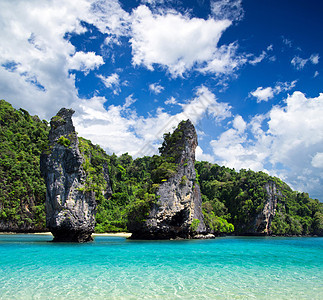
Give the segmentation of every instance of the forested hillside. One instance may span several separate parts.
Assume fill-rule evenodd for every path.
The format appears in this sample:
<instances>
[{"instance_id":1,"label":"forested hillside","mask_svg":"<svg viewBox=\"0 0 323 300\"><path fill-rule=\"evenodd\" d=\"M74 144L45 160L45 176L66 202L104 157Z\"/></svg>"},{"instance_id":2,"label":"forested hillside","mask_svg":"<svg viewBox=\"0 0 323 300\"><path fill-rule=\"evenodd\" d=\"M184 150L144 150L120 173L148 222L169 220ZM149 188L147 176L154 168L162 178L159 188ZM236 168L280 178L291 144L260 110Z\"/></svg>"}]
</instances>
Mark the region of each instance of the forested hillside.
<instances>
[{"instance_id":1,"label":"forested hillside","mask_svg":"<svg viewBox=\"0 0 323 300\"><path fill-rule=\"evenodd\" d=\"M309 198L308 194L293 191L278 178L271 177L265 173L242 170L238 172L228 168L206 162L196 162L196 169L202 194L204 216L206 225L218 234L229 233L234 229L235 234L246 234L253 224L256 216L263 210L267 197L264 185L269 182L275 182L280 192L275 215L271 223L271 230L268 234L284 235L315 234L322 235L323 229L323 205L317 200ZM0 138L1 142L0 161L0 231L34 231L45 230L45 185L39 171L39 156L46 148L49 128L46 121L42 121L36 116L31 116L24 109L16 110L6 101L0 100ZM157 200L155 192L159 185L173 175L176 170L175 158L156 155L134 159L126 153L120 156L108 155L98 146L83 138L79 138L79 147L84 156L84 170L90 175L87 188L95 191L98 204L96 218L96 232L119 231L127 231L127 222L132 219L144 219L152 203ZM111 188L106 186L105 173L109 174ZM165 134L165 143L172 135Z\"/></svg>"},{"instance_id":2,"label":"forested hillside","mask_svg":"<svg viewBox=\"0 0 323 300\"><path fill-rule=\"evenodd\" d=\"M46 121L42 121L36 116L30 116L28 112L22 109L18 110L13 109L11 105L4 100L0 100L0 230L4 231L27 230L40 230L44 229L45 223L44 200L46 191L43 179L41 178L39 164L41 151L47 146L47 138L49 129Z\"/></svg>"},{"instance_id":3,"label":"forested hillside","mask_svg":"<svg viewBox=\"0 0 323 300\"><path fill-rule=\"evenodd\" d=\"M270 234L283 235L318 234L322 235L323 226L323 205L318 200L311 199L307 193L301 193L294 191L285 183L278 178L270 176L263 172L257 172L242 169L239 173L232 169L206 162L197 162L196 167L199 177L203 201L203 208L207 218L214 218L217 216L226 220L235 226L235 233L240 234L246 234L253 225L255 217L264 209L264 205L268 196L263 186L269 182L274 182L281 194L278 198L276 213L272 221Z\"/></svg>"}]
</instances>

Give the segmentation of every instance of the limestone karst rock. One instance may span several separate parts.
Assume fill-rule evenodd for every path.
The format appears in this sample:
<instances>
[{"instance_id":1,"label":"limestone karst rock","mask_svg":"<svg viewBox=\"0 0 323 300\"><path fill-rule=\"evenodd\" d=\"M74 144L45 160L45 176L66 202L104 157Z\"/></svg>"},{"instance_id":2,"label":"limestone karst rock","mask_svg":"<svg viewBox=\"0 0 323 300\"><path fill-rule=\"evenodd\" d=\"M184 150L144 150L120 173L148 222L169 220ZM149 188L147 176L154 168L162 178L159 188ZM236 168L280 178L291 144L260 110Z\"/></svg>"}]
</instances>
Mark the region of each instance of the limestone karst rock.
<instances>
[{"instance_id":1,"label":"limestone karst rock","mask_svg":"<svg viewBox=\"0 0 323 300\"><path fill-rule=\"evenodd\" d=\"M78 147L78 139L72 121L73 110L63 108L52 118L50 123L51 127L49 135L49 148L41 157L41 169L46 185L46 225L54 236L54 241L83 242L92 240L91 234L94 232L96 207L95 193L86 188L86 174L82 166L83 159Z\"/></svg>"},{"instance_id":2,"label":"limestone karst rock","mask_svg":"<svg viewBox=\"0 0 323 300\"><path fill-rule=\"evenodd\" d=\"M277 185L272 181L270 181L265 184L264 188L267 194L267 200L264 204L264 208L263 209L256 217L250 233L255 234L261 234L267 235L271 234L271 223L275 215L278 200L282 197L282 193L281 192L277 187Z\"/></svg>"},{"instance_id":3,"label":"limestone karst rock","mask_svg":"<svg viewBox=\"0 0 323 300\"><path fill-rule=\"evenodd\" d=\"M277 205L284 197L280 189L274 181L270 180L264 184L263 188L265 192L265 196L263 201L261 210L250 219L250 222L246 223L241 223L236 225L237 230L236 234L241 235L253 235L257 236L270 235L272 234L271 225L276 213Z\"/></svg>"},{"instance_id":4,"label":"limestone karst rock","mask_svg":"<svg viewBox=\"0 0 323 300\"><path fill-rule=\"evenodd\" d=\"M190 120L180 122L174 133L167 136L160 151L162 156L174 158L177 168L176 173L165 181L161 182L156 192L158 201L152 207L149 214L144 222L128 224L128 228L132 235L132 239L153 239L192 238L199 235L200 236L206 233L206 228L203 220L201 195L199 186L196 180L196 173L194 165L195 161L195 150L197 146L197 135L194 127Z\"/></svg>"}]
</instances>

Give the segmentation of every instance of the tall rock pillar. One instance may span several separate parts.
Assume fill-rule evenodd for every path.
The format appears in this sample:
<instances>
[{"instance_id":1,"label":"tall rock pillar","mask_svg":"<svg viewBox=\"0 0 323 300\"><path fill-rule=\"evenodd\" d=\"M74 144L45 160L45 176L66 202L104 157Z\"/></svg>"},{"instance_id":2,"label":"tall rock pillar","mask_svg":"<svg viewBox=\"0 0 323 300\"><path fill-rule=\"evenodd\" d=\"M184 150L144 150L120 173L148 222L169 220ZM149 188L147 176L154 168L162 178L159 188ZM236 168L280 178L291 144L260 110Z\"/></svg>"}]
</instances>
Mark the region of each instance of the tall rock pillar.
<instances>
[{"instance_id":1,"label":"tall rock pillar","mask_svg":"<svg viewBox=\"0 0 323 300\"><path fill-rule=\"evenodd\" d=\"M54 236L54 241L71 242L86 242L92 240L91 234L94 232L96 207L95 194L93 191L88 191L86 187L86 174L82 166L83 159L78 147L78 139L72 121L73 110L63 108L52 118L50 123L51 127L49 135L49 148L41 157L41 169L46 185L46 225Z\"/></svg>"},{"instance_id":2,"label":"tall rock pillar","mask_svg":"<svg viewBox=\"0 0 323 300\"><path fill-rule=\"evenodd\" d=\"M197 146L197 135L194 127L190 120L181 122L173 133L165 136L165 141L160 149L161 155L174 161L177 167L176 173L172 177L162 181L158 188L156 193L158 200L153 206L146 220L140 224L130 224L128 228L134 239L153 239L192 238L195 236L202 236L206 231L201 207L202 203L200 189L196 179L196 174L194 165L195 161L195 150Z\"/></svg>"}]
</instances>

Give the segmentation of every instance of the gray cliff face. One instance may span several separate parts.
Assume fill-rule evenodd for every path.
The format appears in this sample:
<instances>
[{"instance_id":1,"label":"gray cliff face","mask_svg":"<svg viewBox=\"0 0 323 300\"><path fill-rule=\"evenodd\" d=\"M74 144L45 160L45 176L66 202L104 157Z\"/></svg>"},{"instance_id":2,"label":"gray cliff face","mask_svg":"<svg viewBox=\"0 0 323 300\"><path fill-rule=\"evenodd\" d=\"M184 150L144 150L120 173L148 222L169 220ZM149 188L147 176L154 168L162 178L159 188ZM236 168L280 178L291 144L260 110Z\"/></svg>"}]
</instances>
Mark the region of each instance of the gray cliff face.
<instances>
[{"instance_id":1,"label":"gray cliff face","mask_svg":"<svg viewBox=\"0 0 323 300\"><path fill-rule=\"evenodd\" d=\"M41 169L46 185L47 190L46 195L46 224L49 229L54 235L54 241L86 242L92 240L91 234L94 232L96 207L95 194L91 191L86 191L86 175L82 166L83 159L78 147L78 139L71 118L74 110L62 108L55 117L50 120L51 127L49 135L49 149L41 158Z\"/></svg>"},{"instance_id":2,"label":"gray cliff face","mask_svg":"<svg viewBox=\"0 0 323 300\"><path fill-rule=\"evenodd\" d=\"M271 233L271 223L275 215L278 199L283 196L282 195L281 191L277 188L276 184L272 181L270 181L265 184L264 188L266 191L267 195L267 199L264 205L264 207L261 213L259 213L255 219L252 233L257 234L266 235L270 235Z\"/></svg>"},{"instance_id":3,"label":"gray cliff face","mask_svg":"<svg viewBox=\"0 0 323 300\"><path fill-rule=\"evenodd\" d=\"M194 165L195 161L195 150L197 146L197 137L195 129L191 122L188 120L180 123L177 129L174 131L173 135L182 132L178 141L174 144L169 145L163 150L162 155L175 155L172 149L176 149L175 154L178 167L176 174L170 178L165 182L161 183L156 193L159 198L156 204L154 204L145 222L138 228L133 228L132 233L132 238L137 239L159 239L182 238L191 238L195 236L203 234L207 231L203 220L201 195L199 186L196 181L196 174ZM193 230L191 225L193 221L199 225Z\"/></svg>"}]
</instances>

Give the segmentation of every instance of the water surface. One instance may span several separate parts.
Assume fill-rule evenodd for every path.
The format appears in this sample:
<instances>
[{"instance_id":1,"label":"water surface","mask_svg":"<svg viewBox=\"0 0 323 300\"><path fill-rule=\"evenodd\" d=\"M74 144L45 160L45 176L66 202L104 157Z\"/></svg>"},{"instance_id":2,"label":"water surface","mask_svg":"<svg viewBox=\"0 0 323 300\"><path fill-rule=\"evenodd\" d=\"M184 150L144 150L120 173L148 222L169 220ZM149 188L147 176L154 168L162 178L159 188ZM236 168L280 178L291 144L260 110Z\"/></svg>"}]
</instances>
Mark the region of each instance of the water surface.
<instances>
[{"instance_id":1,"label":"water surface","mask_svg":"<svg viewBox=\"0 0 323 300\"><path fill-rule=\"evenodd\" d=\"M40 235L0 235L0 299L171 299L323 299L323 238L235 237L218 238L214 240L151 241L134 241L119 237L95 237L94 243L82 244L51 243L52 236Z\"/></svg>"}]
</instances>

